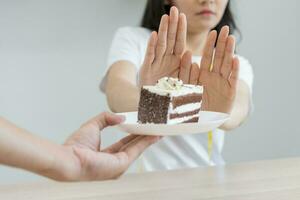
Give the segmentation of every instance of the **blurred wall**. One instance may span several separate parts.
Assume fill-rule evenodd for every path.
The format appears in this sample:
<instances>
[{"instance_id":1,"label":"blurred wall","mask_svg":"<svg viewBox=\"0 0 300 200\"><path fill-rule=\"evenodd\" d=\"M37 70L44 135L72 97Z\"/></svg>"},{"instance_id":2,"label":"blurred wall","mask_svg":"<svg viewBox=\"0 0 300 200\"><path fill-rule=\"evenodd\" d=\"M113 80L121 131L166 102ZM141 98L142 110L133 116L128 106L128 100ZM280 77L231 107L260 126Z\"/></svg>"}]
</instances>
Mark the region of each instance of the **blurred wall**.
<instances>
[{"instance_id":1,"label":"blurred wall","mask_svg":"<svg viewBox=\"0 0 300 200\"><path fill-rule=\"evenodd\" d=\"M299 1L295 0L266 0L262 1L258 0L237 0L233 1L243 38L239 46L239 53L248 58L253 66L255 76L253 93L254 111L248 122L238 129L228 134L224 151L225 159L232 162L248 160L265 159L300 155L300 132L298 128L300 107L300 93L297 87L300 83L299 79L300 69L299 58L300 46L300 27L299 29L300 15L298 9L300 5Z\"/></svg>"},{"instance_id":2,"label":"blurred wall","mask_svg":"<svg viewBox=\"0 0 300 200\"><path fill-rule=\"evenodd\" d=\"M138 25L144 8L145 0L112 0L108 1L94 0L85 1L81 0L48 1L26 0L0 0L0 111L1 115L38 135L60 143L86 120L100 112L107 109L104 96L99 92L98 85L105 69L106 58L109 46L114 32L118 27L126 25ZM300 133L297 128L300 97L297 87L299 85L298 74L300 73L297 55L299 51L299 16L297 8L299 4L297 0L250 0L233 0L234 6L243 37L238 49L240 54L249 59L253 66L255 74L255 81L253 98L255 106L254 112L248 121L243 126L228 134L223 155L229 163L240 161L283 157L300 155ZM42 178L23 171L0 166L0 183L11 183L38 180ZM122 135L109 130L104 133L105 144L112 142Z\"/></svg>"}]
</instances>

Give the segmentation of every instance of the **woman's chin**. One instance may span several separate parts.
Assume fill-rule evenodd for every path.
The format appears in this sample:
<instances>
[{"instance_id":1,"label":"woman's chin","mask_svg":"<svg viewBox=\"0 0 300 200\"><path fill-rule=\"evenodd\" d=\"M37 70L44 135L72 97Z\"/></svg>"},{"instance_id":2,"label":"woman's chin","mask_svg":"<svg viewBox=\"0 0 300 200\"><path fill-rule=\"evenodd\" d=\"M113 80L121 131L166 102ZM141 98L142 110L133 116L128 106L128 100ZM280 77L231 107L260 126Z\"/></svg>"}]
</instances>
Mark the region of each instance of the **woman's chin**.
<instances>
[{"instance_id":1,"label":"woman's chin","mask_svg":"<svg viewBox=\"0 0 300 200\"><path fill-rule=\"evenodd\" d=\"M216 25L215 23L207 22L204 23L203 21L202 23L198 23L194 25L190 28L190 31L195 32L200 32L209 31L213 29Z\"/></svg>"}]
</instances>

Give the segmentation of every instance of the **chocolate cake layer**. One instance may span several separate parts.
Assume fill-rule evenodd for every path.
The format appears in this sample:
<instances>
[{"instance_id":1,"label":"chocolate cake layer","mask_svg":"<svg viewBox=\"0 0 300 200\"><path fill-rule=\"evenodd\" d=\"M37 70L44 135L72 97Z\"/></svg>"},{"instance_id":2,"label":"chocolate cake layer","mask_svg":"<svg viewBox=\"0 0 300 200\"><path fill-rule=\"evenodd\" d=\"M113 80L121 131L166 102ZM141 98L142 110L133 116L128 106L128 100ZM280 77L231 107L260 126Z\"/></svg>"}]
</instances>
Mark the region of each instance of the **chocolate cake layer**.
<instances>
[{"instance_id":1,"label":"chocolate cake layer","mask_svg":"<svg viewBox=\"0 0 300 200\"><path fill-rule=\"evenodd\" d=\"M202 94L196 93L191 93L193 94L184 95L186 96L173 97L172 102L171 102L173 106L173 110L174 109L179 106L191 103L196 103L201 101L202 99Z\"/></svg>"},{"instance_id":2,"label":"chocolate cake layer","mask_svg":"<svg viewBox=\"0 0 300 200\"><path fill-rule=\"evenodd\" d=\"M189 123L198 122L199 118L200 117L195 117L193 118L183 122L181 123Z\"/></svg>"},{"instance_id":3,"label":"chocolate cake layer","mask_svg":"<svg viewBox=\"0 0 300 200\"><path fill-rule=\"evenodd\" d=\"M170 119L180 118L188 116L191 116L199 113L200 109L201 108L195 110L182 113L176 113L170 114Z\"/></svg>"},{"instance_id":4,"label":"chocolate cake layer","mask_svg":"<svg viewBox=\"0 0 300 200\"><path fill-rule=\"evenodd\" d=\"M141 123L167 123L168 111L169 105L171 100L169 96L163 96L152 93L145 89L142 89L140 99L138 111L138 121Z\"/></svg>"}]
</instances>

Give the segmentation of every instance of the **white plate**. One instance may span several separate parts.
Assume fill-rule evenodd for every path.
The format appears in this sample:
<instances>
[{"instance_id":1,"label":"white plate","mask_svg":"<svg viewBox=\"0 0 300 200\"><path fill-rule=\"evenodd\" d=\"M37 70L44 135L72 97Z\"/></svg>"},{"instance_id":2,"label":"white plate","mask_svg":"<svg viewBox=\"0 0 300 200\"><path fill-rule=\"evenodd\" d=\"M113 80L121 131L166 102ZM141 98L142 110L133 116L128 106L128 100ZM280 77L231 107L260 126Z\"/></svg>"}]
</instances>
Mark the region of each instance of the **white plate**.
<instances>
[{"instance_id":1,"label":"white plate","mask_svg":"<svg viewBox=\"0 0 300 200\"><path fill-rule=\"evenodd\" d=\"M137 112L115 113L119 115L123 115L127 118L122 124L116 125L119 129L128 133L139 135L158 135L162 136L171 135L180 135L191 134L202 133L210 131L215 129L222 125L229 117L229 115L224 113L212 112L204 111L200 111L199 116L199 123L185 123L172 125L162 124L141 124L137 123Z\"/></svg>"}]
</instances>

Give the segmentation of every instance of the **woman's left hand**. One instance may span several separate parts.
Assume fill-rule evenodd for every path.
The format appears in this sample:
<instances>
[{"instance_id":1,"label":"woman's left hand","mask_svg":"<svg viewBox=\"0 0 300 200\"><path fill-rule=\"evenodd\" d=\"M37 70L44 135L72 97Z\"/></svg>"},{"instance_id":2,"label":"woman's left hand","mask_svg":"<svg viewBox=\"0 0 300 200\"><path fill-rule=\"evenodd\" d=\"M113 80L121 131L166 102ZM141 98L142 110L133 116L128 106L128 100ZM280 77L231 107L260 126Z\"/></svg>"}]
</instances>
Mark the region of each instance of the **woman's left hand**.
<instances>
[{"instance_id":1,"label":"woman's left hand","mask_svg":"<svg viewBox=\"0 0 300 200\"><path fill-rule=\"evenodd\" d=\"M236 94L239 69L239 62L238 58L234 56L235 44L235 39L231 34L229 37L229 27L224 25L219 35L216 48L215 45L217 38L217 31L212 31L210 32L204 49L200 67L195 63L191 64L192 56L191 52L187 51L182 57L179 75L179 78L185 83L197 85L196 84L202 85L204 89L202 100L202 110L229 113L232 111L233 106Z\"/></svg>"},{"instance_id":2,"label":"woman's left hand","mask_svg":"<svg viewBox=\"0 0 300 200\"><path fill-rule=\"evenodd\" d=\"M217 38L217 31L212 31L210 32L204 49L204 53L201 61L200 72L198 83L204 87L204 90L202 100L202 110L222 112L225 113L231 113L234 104L237 88L239 69L239 62L238 58L234 56L235 46L235 39L233 35L229 35L229 26L224 26L221 30L218 39L216 48L215 50L215 45Z\"/></svg>"}]
</instances>

